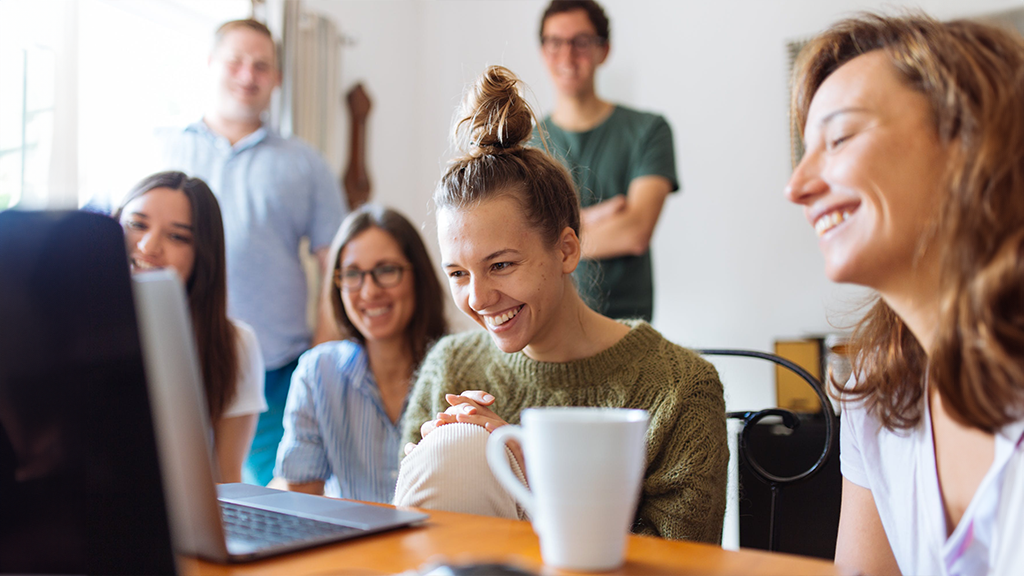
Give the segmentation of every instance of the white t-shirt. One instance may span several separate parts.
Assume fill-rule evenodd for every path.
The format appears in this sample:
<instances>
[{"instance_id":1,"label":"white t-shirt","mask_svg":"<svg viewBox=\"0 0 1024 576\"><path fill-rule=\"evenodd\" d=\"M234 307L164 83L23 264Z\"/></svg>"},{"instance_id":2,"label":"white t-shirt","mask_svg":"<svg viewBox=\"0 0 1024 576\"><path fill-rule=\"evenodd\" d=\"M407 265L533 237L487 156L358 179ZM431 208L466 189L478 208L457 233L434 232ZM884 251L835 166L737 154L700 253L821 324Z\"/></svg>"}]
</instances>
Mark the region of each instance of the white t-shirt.
<instances>
[{"instance_id":1,"label":"white t-shirt","mask_svg":"<svg viewBox=\"0 0 1024 576\"><path fill-rule=\"evenodd\" d=\"M264 394L265 366L257 338L252 328L247 324L238 320L231 320L236 330L237 338L237 349L239 368L236 390L234 397L223 412L222 418L234 417L265 412L268 408Z\"/></svg>"},{"instance_id":2,"label":"white t-shirt","mask_svg":"<svg viewBox=\"0 0 1024 576\"><path fill-rule=\"evenodd\" d=\"M893 553L903 575L968 575L1024 573L1024 420L1007 425L995 435L995 458L961 520L949 538L938 479L928 407L926 401L922 417L916 426L908 430L890 431L881 426L880 421L857 404L847 404L842 415L841 432L841 471L846 479L871 491Z\"/></svg>"}]
</instances>

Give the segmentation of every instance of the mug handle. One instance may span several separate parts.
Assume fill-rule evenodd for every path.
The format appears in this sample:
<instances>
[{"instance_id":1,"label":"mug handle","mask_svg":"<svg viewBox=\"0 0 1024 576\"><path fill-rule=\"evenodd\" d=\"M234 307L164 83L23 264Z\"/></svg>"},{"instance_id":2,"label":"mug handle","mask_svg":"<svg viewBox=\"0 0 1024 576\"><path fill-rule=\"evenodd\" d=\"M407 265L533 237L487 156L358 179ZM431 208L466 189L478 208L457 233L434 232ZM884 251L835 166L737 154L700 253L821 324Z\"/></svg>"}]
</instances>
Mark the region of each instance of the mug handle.
<instances>
[{"instance_id":1,"label":"mug handle","mask_svg":"<svg viewBox=\"0 0 1024 576\"><path fill-rule=\"evenodd\" d=\"M486 457L490 468L498 481L523 507L531 517L535 517L533 495L514 474L511 469L506 451L506 444L509 439L516 439L522 446L523 440L522 427L515 425L504 425L491 432L486 449Z\"/></svg>"}]
</instances>

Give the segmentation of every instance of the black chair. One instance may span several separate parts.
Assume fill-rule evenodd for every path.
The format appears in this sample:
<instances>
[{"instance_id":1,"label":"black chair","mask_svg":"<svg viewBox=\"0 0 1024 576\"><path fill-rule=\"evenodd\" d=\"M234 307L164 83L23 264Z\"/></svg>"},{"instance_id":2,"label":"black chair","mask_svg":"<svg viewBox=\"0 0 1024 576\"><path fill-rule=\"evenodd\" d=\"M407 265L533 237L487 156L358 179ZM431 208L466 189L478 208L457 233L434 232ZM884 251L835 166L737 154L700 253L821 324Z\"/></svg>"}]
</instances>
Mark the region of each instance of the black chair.
<instances>
[{"instance_id":1,"label":"black chair","mask_svg":"<svg viewBox=\"0 0 1024 576\"><path fill-rule=\"evenodd\" d=\"M780 542L782 533L780 503L782 489L805 483L825 469L827 464L832 471L825 488L829 500L834 500L833 505L825 514L826 526L831 534L816 534L831 544L831 553L834 553L834 538L838 520L839 479L836 447L838 435L838 420L820 381L800 366L786 359L773 354L758 351L729 349L705 349L697 351L705 356L720 356L750 358L768 361L794 372L814 390L821 404L821 413L814 418L821 418L824 438L818 455L810 467L793 473L783 474L769 471L753 453L754 446L763 447L767 444L762 438L755 439L754 435L766 427L756 425L764 418L773 416L781 419L781 425L792 432L800 426L802 418L788 410L780 408L769 408L758 411L734 412L727 413L727 417L739 420L744 424L738 443L738 453L741 469L745 466L752 476L768 486L770 490L766 550L811 554L832 558L828 550L809 551L805 549L780 550ZM814 510L818 502L810 502L810 508ZM741 491L754 492L743 486L741 481Z\"/></svg>"}]
</instances>

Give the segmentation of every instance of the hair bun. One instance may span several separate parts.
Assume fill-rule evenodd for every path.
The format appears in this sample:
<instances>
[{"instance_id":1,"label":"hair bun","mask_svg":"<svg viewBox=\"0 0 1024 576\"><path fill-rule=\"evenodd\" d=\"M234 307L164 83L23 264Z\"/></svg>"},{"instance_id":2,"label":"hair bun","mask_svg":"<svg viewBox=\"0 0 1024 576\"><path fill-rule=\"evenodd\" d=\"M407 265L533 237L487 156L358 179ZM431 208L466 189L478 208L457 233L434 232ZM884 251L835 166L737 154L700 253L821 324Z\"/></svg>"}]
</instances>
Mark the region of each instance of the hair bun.
<instances>
[{"instance_id":1,"label":"hair bun","mask_svg":"<svg viewBox=\"0 0 1024 576\"><path fill-rule=\"evenodd\" d=\"M534 116L522 93L522 81L505 66L489 66L467 93L464 100L459 120L453 133L457 145L471 156L490 154L523 147L533 136Z\"/></svg>"}]
</instances>

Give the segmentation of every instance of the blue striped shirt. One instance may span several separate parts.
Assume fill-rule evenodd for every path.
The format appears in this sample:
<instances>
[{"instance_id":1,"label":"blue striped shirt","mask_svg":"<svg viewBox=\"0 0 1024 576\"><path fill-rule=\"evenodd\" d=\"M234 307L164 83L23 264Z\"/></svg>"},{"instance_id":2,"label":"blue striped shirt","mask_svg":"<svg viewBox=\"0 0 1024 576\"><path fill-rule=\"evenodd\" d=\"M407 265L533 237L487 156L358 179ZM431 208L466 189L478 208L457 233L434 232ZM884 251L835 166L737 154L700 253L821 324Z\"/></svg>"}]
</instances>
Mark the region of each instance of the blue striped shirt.
<instances>
[{"instance_id":1,"label":"blue striped shirt","mask_svg":"<svg viewBox=\"0 0 1024 576\"><path fill-rule=\"evenodd\" d=\"M387 415L364 349L357 343L350 341L335 341L322 344L303 354L293 375L284 415L284 435L278 450L274 476L293 483L325 480L325 495L373 502L390 503L393 499L398 471L401 422L393 423Z\"/></svg>"}]
</instances>

